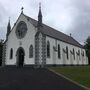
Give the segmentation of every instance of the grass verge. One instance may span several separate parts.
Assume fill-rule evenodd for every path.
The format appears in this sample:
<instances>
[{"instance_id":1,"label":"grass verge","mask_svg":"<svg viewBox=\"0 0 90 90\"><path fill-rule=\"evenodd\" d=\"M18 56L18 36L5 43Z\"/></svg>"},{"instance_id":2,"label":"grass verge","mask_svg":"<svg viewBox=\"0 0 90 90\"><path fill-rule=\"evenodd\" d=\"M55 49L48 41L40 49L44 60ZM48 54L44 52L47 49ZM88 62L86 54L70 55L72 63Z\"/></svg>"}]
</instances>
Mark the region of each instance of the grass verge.
<instances>
[{"instance_id":1,"label":"grass verge","mask_svg":"<svg viewBox=\"0 0 90 90\"><path fill-rule=\"evenodd\" d=\"M89 88L90 88L90 66L67 66L63 67L54 67L48 68L52 70L53 70L58 73L62 74L67 77L73 80L74 81L75 81Z\"/></svg>"}]
</instances>

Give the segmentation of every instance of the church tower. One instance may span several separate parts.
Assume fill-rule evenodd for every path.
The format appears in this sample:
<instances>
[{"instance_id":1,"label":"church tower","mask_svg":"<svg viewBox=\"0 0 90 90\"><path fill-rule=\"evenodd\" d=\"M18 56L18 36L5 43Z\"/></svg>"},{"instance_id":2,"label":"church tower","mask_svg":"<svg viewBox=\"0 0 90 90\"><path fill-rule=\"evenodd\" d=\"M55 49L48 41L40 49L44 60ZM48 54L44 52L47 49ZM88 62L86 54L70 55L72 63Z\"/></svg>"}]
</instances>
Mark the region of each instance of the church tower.
<instances>
[{"instance_id":1,"label":"church tower","mask_svg":"<svg viewBox=\"0 0 90 90\"><path fill-rule=\"evenodd\" d=\"M10 19L9 17L8 25L7 26L7 30L6 39L7 39L9 34L11 30Z\"/></svg>"},{"instance_id":2,"label":"church tower","mask_svg":"<svg viewBox=\"0 0 90 90\"><path fill-rule=\"evenodd\" d=\"M42 22L42 15L41 8L41 4L40 2L39 7L38 19L37 30L38 30L35 36L35 65L38 67L44 67L46 64L46 37L42 32L43 27Z\"/></svg>"}]
</instances>

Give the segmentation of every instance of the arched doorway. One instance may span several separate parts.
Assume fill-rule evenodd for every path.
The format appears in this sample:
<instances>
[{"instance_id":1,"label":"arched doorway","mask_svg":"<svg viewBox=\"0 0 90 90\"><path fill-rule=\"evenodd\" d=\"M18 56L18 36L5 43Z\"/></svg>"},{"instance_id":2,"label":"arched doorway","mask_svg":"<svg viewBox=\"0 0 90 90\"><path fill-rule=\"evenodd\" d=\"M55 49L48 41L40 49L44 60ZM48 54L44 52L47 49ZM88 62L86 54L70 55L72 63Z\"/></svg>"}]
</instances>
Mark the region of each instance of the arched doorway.
<instances>
[{"instance_id":1,"label":"arched doorway","mask_svg":"<svg viewBox=\"0 0 90 90\"><path fill-rule=\"evenodd\" d=\"M23 48L22 47L18 48L18 49L16 53L17 62L17 66L22 67L24 63L24 59L25 53Z\"/></svg>"}]
</instances>

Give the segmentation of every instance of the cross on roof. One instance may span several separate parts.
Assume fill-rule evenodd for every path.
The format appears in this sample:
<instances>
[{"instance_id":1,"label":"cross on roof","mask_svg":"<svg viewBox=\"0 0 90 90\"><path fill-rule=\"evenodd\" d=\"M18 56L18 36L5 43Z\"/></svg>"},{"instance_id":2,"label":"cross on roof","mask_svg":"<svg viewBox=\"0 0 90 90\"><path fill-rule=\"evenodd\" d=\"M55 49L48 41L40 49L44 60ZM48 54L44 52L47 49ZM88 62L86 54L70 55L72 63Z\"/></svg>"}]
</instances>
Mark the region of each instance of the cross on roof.
<instances>
[{"instance_id":1,"label":"cross on roof","mask_svg":"<svg viewBox=\"0 0 90 90\"><path fill-rule=\"evenodd\" d=\"M21 13L23 13L23 8L24 10L23 6L21 9Z\"/></svg>"}]
</instances>

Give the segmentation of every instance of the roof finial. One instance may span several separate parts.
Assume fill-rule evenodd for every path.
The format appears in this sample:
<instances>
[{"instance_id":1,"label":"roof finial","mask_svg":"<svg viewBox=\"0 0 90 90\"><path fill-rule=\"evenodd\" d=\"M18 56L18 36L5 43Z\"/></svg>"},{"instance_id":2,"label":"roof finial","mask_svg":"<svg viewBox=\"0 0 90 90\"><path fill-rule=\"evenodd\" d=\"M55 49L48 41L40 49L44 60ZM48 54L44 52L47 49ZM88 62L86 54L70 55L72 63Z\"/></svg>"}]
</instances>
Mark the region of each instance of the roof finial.
<instances>
[{"instance_id":1,"label":"roof finial","mask_svg":"<svg viewBox=\"0 0 90 90\"><path fill-rule=\"evenodd\" d=\"M41 3L39 3L39 8L38 19L38 25L41 26L42 26L42 16L41 7Z\"/></svg>"},{"instance_id":2,"label":"roof finial","mask_svg":"<svg viewBox=\"0 0 90 90\"><path fill-rule=\"evenodd\" d=\"M7 31L6 38L7 38L11 30L10 20L10 16L9 19L7 27Z\"/></svg>"},{"instance_id":3,"label":"roof finial","mask_svg":"<svg viewBox=\"0 0 90 90\"><path fill-rule=\"evenodd\" d=\"M21 9L21 13L23 13L23 8L24 10L23 6Z\"/></svg>"},{"instance_id":4,"label":"roof finial","mask_svg":"<svg viewBox=\"0 0 90 90\"><path fill-rule=\"evenodd\" d=\"M41 9L41 2L39 2L39 9Z\"/></svg>"},{"instance_id":5,"label":"roof finial","mask_svg":"<svg viewBox=\"0 0 90 90\"><path fill-rule=\"evenodd\" d=\"M9 18L9 23L10 21L10 16Z\"/></svg>"}]
</instances>

